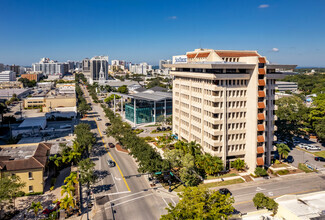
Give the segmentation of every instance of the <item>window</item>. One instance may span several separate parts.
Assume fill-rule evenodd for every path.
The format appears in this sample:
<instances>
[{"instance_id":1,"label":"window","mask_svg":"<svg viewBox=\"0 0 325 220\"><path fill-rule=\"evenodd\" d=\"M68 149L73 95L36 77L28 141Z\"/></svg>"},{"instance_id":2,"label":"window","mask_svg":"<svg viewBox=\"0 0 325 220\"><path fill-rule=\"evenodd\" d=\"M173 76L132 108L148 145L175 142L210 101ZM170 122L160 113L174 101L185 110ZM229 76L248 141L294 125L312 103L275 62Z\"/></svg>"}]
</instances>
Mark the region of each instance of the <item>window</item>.
<instances>
[{"instance_id":1,"label":"window","mask_svg":"<svg viewBox=\"0 0 325 220\"><path fill-rule=\"evenodd\" d=\"M33 177L32 172L28 172L28 175L29 179L33 179Z\"/></svg>"},{"instance_id":2,"label":"window","mask_svg":"<svg viewBox=\"0 0 325 220\"><path fill-rule=\"evenodd\" d=\"M33 186L29 186L29 192L33 192Z\"/></svg>"}]
</instances>

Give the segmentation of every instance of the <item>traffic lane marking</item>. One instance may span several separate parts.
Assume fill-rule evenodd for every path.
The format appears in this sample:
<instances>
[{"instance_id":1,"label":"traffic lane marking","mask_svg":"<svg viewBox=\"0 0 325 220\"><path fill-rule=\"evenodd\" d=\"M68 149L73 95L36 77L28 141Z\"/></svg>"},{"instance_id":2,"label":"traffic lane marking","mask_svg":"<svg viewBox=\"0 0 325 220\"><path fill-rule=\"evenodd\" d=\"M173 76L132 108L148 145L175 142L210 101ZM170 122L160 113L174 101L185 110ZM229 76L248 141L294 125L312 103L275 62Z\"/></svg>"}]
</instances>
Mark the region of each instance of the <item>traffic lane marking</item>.
<instances>
[{"instance_id":1,"label":"traffic lane marking","mask_svg":"<svg viewBox=\"0 0 325 220\"><path fill-rule=\"evenodd\" d=\"M101 132L99 128L99 126L96 120L94 120L97 126L97 128L99 132L101 138L105 148L108 154L115 163L121 175L128 190L129 191L131 191L122 172L118 164L114 158L113 157L108 150L107 146L104 140Z\"/></svg>"},{"instance_id":2,"label":"traffic lane marking","mask_svg":"<svg viewBox=\"0 0 325 220\"><path fill-rule=\"evenodd\" d=\"M292 193L288 193L276 196L272 196L269 198L275 198L285 195L292 195L305 193L310 192L316 191L319 190L315 188L315 189L308 190L297 192ZM248 200L246 201L238 202L237 204L235 201L234 205L236 205L248 203L253 202L252 200Z\"/></svg>"}]
</instances>

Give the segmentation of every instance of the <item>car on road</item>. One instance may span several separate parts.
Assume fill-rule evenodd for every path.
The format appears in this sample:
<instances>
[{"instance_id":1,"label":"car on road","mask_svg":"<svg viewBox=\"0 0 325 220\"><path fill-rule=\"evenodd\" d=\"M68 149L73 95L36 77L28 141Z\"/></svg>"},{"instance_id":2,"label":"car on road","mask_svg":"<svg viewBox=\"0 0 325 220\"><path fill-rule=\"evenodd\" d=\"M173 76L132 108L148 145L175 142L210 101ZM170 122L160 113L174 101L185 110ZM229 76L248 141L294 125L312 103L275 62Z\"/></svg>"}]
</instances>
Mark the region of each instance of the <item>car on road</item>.
<instances>
[{"instance_id":1,"label":"car on road","mask_svg":"<svg viewBox=\"0 0 325 220\"><path fill-rule=\"evenodd\" d=\"M105 126L111 126L111 123L105 123Z\"/></svg>"},{"instance_id":2,"label":"car on road","mask_svg":"<svg viewBox=\"0 0 325 220\"><path fill-rule=\"evenodd\" d=\"M97 120L97 121L101 121L102 119L98 117Z\"/></svg>"},{"instance_id":3,"label":"car on road","mask_svg":"<svg viewBox=\"0 0 325 220\"><path fill-rule=\"evenodd\" d=\"M302 148L306 148L307 145L303 143L301 143L297 145L298 147Z\"/></svg>"},{"instance_id":4,"label":"car on road","mask_svg":"<svg viewBox=\"0 0 325 220\"><path fill-rule=\"evenodd\" d=\"M116 163L115 165L115 162L109 159L107 162L109 167L115 167Z\"/></svg>"},{"instance_id":5,"label":"car on road","mask_svg":"<svg viewBox=\"0 0 325 220\"><path fill-rule=\"evenodd\" d=\"M294 160L293 156L290 155L283 161L289 163L293 163L294 161Z\"/></svg>"},{"instance_id":6,"label":"car on road","mask_svg":"<svg viewBox=\"0 0 325 220\"><path fill-rule=\"evenodd\" d=\"M116 146L112 143L108 143L109 148L114 148Z\"/></svg>"},{"instance_id":7,"label":"car on road","mask_svg":"<svg viewBox=\"0 0 325 220\"><path fill-rule=\"evenodd\" d=\"M102 134L105 135L107 134L106 131L103 131Z\"/></svg>"},{"instance_id":8,"label":"car on road","mask_svg":"<svg viewBox=\"0 0 325 220\"><path fill-rule=\"evenodd\" d=\"M232 193L228 190L230 189L225 188L221 188L220 190L219 188L219 193L225 195L230 194L231 197Z\"/></svg>"},{"instance_id":9,"label":"car on road","mask_svg":"<svg viewBox=\"0 0 325 220\"><path fill-rule=\"evenodd\" d=\"M312 145L309 145L308 148L305 149L315 151L319 151L322 149L320 147Z\"/></svg>"},{"instance_id":10,"label":"car on road","mask_svg":"<svg viewBox=\"0 0 325 220\"><path fill-rule=\"evenodd\" d=\"M325 158L323 157L315 157L315 161L320 161L325 162Z\"/></svg>"}]
</instances>

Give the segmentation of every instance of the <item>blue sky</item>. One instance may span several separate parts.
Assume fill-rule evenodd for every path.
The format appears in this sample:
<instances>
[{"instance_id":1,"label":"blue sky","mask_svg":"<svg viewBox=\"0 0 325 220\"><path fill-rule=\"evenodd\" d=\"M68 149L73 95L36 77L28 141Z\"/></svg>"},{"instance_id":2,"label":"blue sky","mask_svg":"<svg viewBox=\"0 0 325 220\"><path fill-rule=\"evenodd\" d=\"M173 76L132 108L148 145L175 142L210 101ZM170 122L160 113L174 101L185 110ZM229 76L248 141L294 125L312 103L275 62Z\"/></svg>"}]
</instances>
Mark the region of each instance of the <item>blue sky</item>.
<instances>
[{"instance_id":1,"label":"blue sky","mask_svg":"<svg viewBox=\"0 0 325 220\"><path fill-rule=\"evenodd\" d=\"M168 59L175 55L179 55L198 48L253 50L258 50L261 55L267 56L270 61L278 63L298 64L300 66L325 66L325 0L169 0L128 0L119 0L115 1L103 0L1 0L0 25L0 63L11 64L30 65L34 62L38 62L41 57L48 57L59 61L78 60L96 55L109 55L110 59L122 59L136 63L145 61L151 64L157 64L159 59Z\"/></svg>"}]
</instances>

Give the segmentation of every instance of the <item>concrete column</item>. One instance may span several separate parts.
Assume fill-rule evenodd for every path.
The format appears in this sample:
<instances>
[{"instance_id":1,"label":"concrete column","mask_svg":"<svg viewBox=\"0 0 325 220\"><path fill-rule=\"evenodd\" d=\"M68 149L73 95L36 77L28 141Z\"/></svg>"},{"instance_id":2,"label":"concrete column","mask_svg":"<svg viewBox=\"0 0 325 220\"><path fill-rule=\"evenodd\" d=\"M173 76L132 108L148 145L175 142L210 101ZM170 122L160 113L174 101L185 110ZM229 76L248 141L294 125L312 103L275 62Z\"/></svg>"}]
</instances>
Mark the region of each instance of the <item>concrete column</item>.
<instances>
[{"instance_id":1,"label":"concrete column","mask_svg":"<svg viewBox=\"0 0 325 220\"><path fill-rule=\"evenodd\" d=\"M167 113L167 109L166 98L164 101L164 115L166 121Z\"/></svg>"},{"instance_id":2,"label":"concrete column","mask_svg":"<svg viewBox=\"0 0 325 220\"><path fill-rule=\"evenodd\" d=\"M134 126L136 126L136 99L134 99Z\"/></svg>"},{"instance_id":3,"label":"concrete column","mask_svg":"<svg viewBox=\"0 0 325 220\"><path fill-rule=\"evenodd\" d=\"M123 97L121 97L121 116L123 116Z\"/></svg>"},{"instance_id":4,"label":"concrete column","mask_svg":"<svg viewBox=\"0 0 325 220\"><path fill-rule=\"evenodd\" d=\"M154 123L156 123L156 101L154 101Z\"/></svg>"},{"instance_id":5,"label":"concrete column","mask_svg":"<svg viewBox=\"0 0 325 220\"><path fill-rule=\"evenodd\" d=\"M116 105L115 107L116 103L115 94L114 95L114 103L113 101L114 109L114 115L116 112Z\"/></svg>"}]
</instances>

